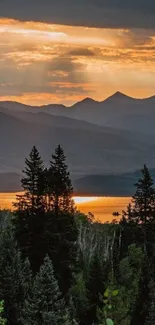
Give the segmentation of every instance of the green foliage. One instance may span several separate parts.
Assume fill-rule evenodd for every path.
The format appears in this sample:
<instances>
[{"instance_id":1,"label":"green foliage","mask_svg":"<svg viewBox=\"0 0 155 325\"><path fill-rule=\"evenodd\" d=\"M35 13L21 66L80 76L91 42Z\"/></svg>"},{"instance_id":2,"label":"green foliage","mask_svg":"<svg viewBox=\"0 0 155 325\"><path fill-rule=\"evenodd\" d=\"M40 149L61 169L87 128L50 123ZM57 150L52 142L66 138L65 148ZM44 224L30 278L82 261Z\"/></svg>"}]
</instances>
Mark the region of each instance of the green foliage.
<instances>
[{"instance_id":1,"label":"green foliage","mask_svg":"<svg viewBox=\"0 0 155 325\"><path fill-rule=\"evenodd\" d=\"M113 323L112 319L108 318L106 320L106 325L114 325L114 321Z\"/></svg>"},{"instance_id":2,"label":"green foliage","mask_svg":"<svg viewBox=\"0 0 155 325\"><path fill-rule=\"evenodd\" d=\"M118 294L119 293L118 290L113 290L111 291L108 287L104 293L104 296L102 300L104 304L103 308L98 310L97 315L98 313L98 318L100 321L101 322L100 325L114 325L113 319L109 318L109 314L111 311L113 307L112 302L112 297L116 297Z\"/></svg>"},{"instance_id":3,"label":"green foliage","mask_svg":"<svg viewBox=\"0 0 155 325\"><path fill-rule=\"evenodd\" d=\"M4 312L4 301L0 301L0 325L6 325L7 324L6 319L3 318L2 315Z\"/></svg>"},{"instance_id":4,"label":"green foliage","mask_svg":"<svg viewBox=\"0 0 155 325\"><path fill-rule=\"evenodd\" d=\"M98 309L98 314L99 320L105 324L104 320L108 318L112 319L115 325L130 325L130 323L135 303L138 296L139 288L139 283L141 275L144 255L141 248L134 246L136 245L130 245L128 252L128 256L120 261L119 272L119 281L116 283L110 281L107 289L106 290L102 299L102 307Z\"/></svg>"}]
</instances>

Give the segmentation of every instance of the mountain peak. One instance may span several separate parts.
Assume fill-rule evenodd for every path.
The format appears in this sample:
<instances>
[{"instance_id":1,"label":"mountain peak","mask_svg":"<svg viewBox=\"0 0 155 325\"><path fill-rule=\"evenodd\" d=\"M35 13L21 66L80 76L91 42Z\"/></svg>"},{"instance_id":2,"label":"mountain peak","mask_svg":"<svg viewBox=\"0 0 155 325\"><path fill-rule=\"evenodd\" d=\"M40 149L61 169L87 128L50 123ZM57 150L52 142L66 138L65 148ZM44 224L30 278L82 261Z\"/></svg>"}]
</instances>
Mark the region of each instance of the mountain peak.
<instances>
[{"instance_id":1,"label":"mountain peak","mask_svg":"<svg viewBox=\"0 0 155 325\"><path fill-rule=\"evenodd\" d=\"M111 96L116 97L129 97L123 93L119 91L116 92Z\"/></svg>"},{"instance_id":2,"label":"mountain peak","mask_svg":"<svg viewBox=\"0 0 155 325\"><path fill-rule=\"evenodd\" d=\"M133 100L131 101L135 100L137 100L125 94L118 91L116 92L112 95L108 97L105 101L118 100L122 101L127 100Z\"/></svg>"},{"instance_id":3,"label":"mountain peak","mask_svg":"<svg viewBox=\"0 0 155 325\"><path fill-rule=\"evenodd\" d=\"M125 99L134 99L134 98L127 95L119 91L115 92L111 97L112 98Z\"/></svg>"},{"instance_id":4,"label":"mountain peak","mask_svg":"<svg viewBox=\"0 0 155 325\"><path fill-rule=\"evenodd\" d=\"M87 97L82 100L76 103L75 105L80 104L85 104L98 103L98 101L96 101L93 99L89 97Z\"/></svg>"}]
</instances>

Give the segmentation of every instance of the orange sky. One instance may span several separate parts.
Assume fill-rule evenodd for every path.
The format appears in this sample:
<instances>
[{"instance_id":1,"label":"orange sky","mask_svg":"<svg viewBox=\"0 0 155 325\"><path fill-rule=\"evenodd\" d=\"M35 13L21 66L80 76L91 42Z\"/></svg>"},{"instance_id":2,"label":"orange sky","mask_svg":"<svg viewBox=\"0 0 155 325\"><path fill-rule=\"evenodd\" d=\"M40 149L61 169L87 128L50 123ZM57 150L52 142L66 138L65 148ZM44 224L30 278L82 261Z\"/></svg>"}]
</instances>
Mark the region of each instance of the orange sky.
<instances>
[{"instance_id":1,"label":"orange sky","mask_svg":"<svg viewBox=\"0 0 155 325\"><path fill-rule=\"evenodd\" d=\"M129 30L79 27L30 22L20 22L15 20L0 18L0 100L14 100L29 104L36 105L51 103L62 103L69 105L85 97L92 97L97 100L102 100L118 90L134 97L147 97L155 94L155 34L154 30L136 29Z\"/></svg>"}]
</instances>

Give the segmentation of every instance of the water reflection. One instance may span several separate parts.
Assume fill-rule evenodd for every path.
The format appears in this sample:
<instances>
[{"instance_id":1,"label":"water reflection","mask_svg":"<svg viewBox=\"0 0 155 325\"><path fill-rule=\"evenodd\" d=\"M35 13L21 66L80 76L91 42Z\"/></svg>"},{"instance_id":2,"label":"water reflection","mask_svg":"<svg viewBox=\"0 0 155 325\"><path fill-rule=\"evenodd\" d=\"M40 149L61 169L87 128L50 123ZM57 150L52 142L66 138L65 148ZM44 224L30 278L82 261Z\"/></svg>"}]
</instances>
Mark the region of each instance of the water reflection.
<instances>
[{"instance_id":1,"label":"water reflection","mask_svg":"<svg viewBox=\"0 0 155 325\"><path fill-rule=\"evenodd\" d=\"M103 222L106 221L110 221L114 218L112 214L114 213L112 212L117 212L121 213L127 206L130 201L130 197L74 197L75 202L78 209L85 213L92 212L95 216L95 218ZM16 198L16 194L20 194L18 193L0 193L0 208L3 209L12 209L12 203L15 202Z\"/></svg>"}]
</instances>

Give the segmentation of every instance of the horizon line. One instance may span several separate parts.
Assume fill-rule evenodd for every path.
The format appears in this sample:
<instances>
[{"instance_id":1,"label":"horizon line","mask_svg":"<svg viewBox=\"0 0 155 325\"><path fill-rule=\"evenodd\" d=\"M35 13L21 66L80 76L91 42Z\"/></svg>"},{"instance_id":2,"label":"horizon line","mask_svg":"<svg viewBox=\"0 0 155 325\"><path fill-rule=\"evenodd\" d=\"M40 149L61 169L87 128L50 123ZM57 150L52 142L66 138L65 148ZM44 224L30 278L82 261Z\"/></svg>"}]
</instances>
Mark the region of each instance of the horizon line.
<instances>
[{"instance_id":1,"label":"horizon line","mask_svg":"<svg viewBox=\"0 0 155 325\"><path fill-rule=\"evenodd\" d=\"M47 107L51 105L63 106L67 108L71 108L75 105L84 101L88 100L93 101L97 103L102 103L109 99L114 97L115 96L120 96L128 98L134 100L147 100L155 97L155 95L152 95L148 97L133 97L126 94L122 92L118 91L115 92L111 94L111 95L100 101L93 99L95 98L89 97L84 97L82 100L74 102L72 105L68 105L70 106L60 103L52 103L41 105L36 105L26 104L22 102L18 101L8 100L0 100L0 104L3 103L14 103L19 104L30 107L35 107L39 108L43 107Z\"/></svg>"}]
</instances>

